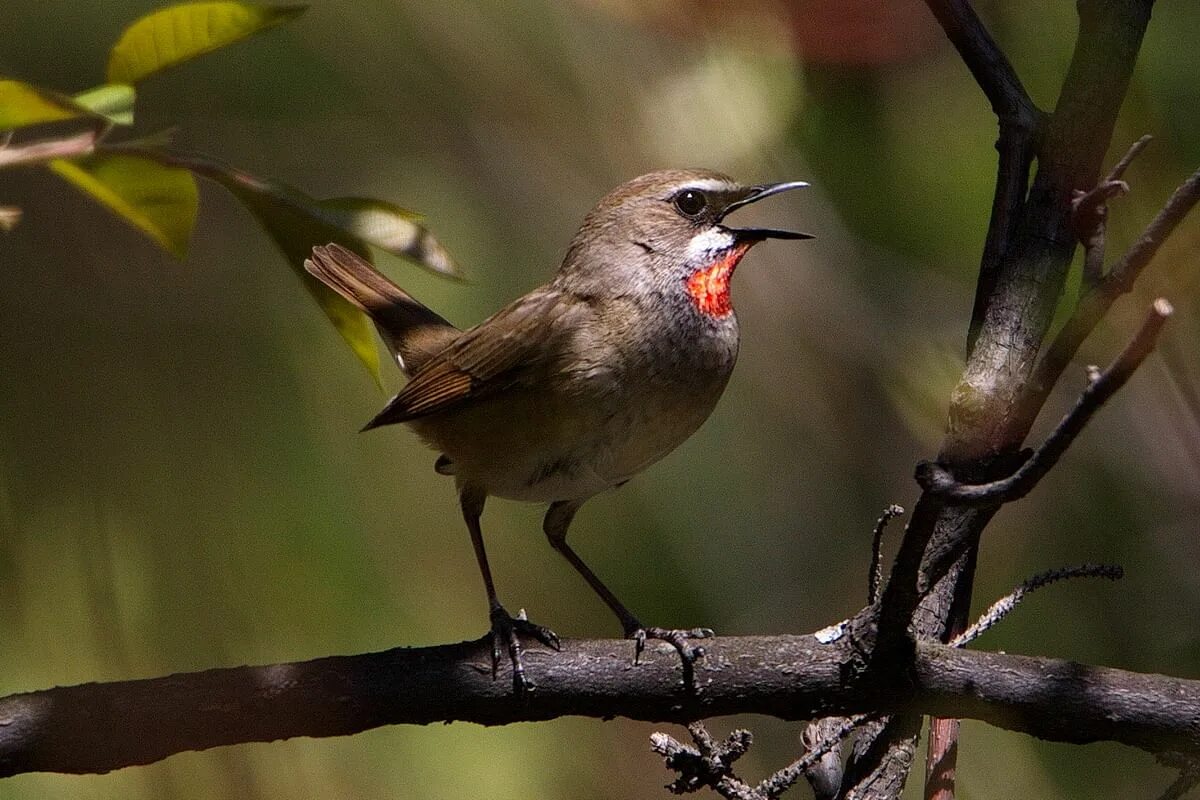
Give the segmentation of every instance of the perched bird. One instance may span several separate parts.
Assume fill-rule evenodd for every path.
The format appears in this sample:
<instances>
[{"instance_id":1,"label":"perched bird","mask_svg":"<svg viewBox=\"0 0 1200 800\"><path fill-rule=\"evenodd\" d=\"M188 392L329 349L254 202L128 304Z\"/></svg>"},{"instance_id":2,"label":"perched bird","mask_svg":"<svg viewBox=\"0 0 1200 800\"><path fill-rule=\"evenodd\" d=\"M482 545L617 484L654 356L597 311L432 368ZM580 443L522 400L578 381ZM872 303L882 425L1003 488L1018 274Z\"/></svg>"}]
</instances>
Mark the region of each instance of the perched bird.
<instances>
[{"instance_id":1,"label":"perched bird","mask_svg":"<svg viewBox=\"0 0 1200 800\"><path fill-rule=\"evenodd\" d=\"M708 170L664 170L640 176L614 189L586 216L554 278L471 329L462 332L403 291L356 254L335 244L315 248L306 270L370 316L409 382L364 429L405 422L428 444L441 452L436 471L454 477L488 598L495 672L503 648L509 652L516 692L527 689L519 637L525 635L557 648L558 638L551 631L506 611L496 595L479 521L487 496L550 504L542 525L551 545L562 554L613 611L639 654L647 637L665 640L678 649L687 670L696 655L686 640L711 635L709 629L674 630L646 627L623 605L566 542L568 527L581 505L594 495L621 484L683 443L710 415L725 387L738 354L739 328L730 300L730 279L749 248L767 239L805 239L810 235L782 230L730 227L723 223L732 211L783 191L806 186L802 181L746 186Z\"/></svg>"}]
</instances>

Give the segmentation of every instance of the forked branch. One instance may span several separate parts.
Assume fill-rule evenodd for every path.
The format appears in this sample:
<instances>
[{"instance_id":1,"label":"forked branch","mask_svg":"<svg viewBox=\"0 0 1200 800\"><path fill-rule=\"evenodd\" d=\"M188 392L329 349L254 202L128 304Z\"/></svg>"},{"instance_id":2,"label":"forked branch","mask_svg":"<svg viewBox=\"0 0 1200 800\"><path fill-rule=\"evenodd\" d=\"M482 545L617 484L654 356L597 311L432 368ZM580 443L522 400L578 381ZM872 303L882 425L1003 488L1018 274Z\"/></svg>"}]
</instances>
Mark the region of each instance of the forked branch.
<instances>
[{"instance_id":1,"label":"forked branch","mask_svg":"<svg viewBox=\"0 0 1200 800\"><path fill-rule=\"evenodd\" d=\"M1107 369L1091 375L1088 385L1075 404L1045 441L1014 473L1003 479L981 484L960 484L946 467L932 462L918 464L916 478L926 491L942 500L965 505L995 505L1017 500L1029 493L1056 463L1095 413L1118 391L1154 348L1162 327L1173 312L1172 305L1162 297L1155 301L1136 335Z\"/></svg>"},{"instance_id":2,"label":"forked branch","mask_svg":"<svg viewBox=\"0 0 1200 800\"><path fill-rule=\"evenodd\" d=\"M1058 334L1033 372L1026 397L1021 404L1028 414L1035 413L1085 340L1118 298L1131 290L1138 276L1153 259L1161 246L1200 199L1200 169L1175 190L1175 191L1138 239L1094 288L1084 294L1071 316Z\"/></svg>"}]
</instances>

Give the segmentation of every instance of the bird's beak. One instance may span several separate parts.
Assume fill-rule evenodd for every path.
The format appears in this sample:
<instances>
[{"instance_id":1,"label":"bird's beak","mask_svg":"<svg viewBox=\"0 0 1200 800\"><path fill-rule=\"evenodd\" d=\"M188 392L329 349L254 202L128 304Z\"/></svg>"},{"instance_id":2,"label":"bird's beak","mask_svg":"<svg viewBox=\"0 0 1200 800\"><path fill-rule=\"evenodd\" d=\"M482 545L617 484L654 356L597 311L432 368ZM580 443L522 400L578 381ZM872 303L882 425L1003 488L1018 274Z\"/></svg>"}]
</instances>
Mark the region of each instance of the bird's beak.
<instances>
[{"instance_id":1,"label":"bird's beak","mask_svg":"<svg viewBox=\"0 0 1200 800\"><path fill-rule=\"evenodd\" d=\"M717 219L719 223L729 214L737 209L779 193L809 186L805 181L791 181L772 184L767 184L750 187L746 196L731 203L723 209ZM815 238L812 234L775 229L761 228L728 228L740 241L755 242L771 238L782 239L808 239Z\"/></svg>"}]
</instances>

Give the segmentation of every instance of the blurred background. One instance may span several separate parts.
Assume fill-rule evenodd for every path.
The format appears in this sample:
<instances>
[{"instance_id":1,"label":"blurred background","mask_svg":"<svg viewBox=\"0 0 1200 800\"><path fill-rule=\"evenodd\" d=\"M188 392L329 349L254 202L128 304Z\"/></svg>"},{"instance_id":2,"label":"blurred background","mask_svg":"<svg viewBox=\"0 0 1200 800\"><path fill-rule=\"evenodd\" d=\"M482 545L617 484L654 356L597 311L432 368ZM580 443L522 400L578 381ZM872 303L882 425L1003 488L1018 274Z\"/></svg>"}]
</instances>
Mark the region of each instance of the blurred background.
<instances>
[{"instance_id":1,"label":"blurred background","mask_svg":"<svg viewBox=\"0 0 1200 800\"><path fill-rule=\"evenodd\" d=\"M810 631L843 618L863 605L872 522L887 503L913 503L912 464L935 453L962 353L993 184L995 122L981 93L918 0L466 2L316 1L299 21L147 81L140 89L138 132L178 126L177 143L322 196L373 195L418 210L467 271L470 284L452 284L385 256L383 269L456 324L469 325L550 277L583 214L612 186L655 167L712 166L748 182L806 178L814 187L755 207L747 218L817 232L815 242L765 244L740 269L733 289L743 328L742 360L715 415L688 443L623 488L590 501L571 528L576 549L648 623L747 634ZM24 208L24 221L0 245L0 694L67 684L474 639L487 628L484 596L450 481L432 472L434 457L403 427L355 433L386 401L249 215L220 188L206 184L190 255L180 264L44 170L0 174L0 202ZM1081 581L1039 593L978 646L1193 677L1200 675L1200 417L1199 217L1191 219L1083 351L1037 428L1044 432L1083 386L1085 363L1107 363L1160 293L1178 308L1159 349L1031 497L999 514L984 541L975 601L980 610L1023 578L1049 567L1088 561L1124 564L1124 582ZM292 741L191 753L105 776L28 775L0 782L0 798L573 798L664 797L669 775L647 745L653 724L566 719L492 729L469 725L387 728L344 739ZM1113 208L1111 252L1130 242L1172 188L1200 164L1200 5L1166 0L1157 6L1109 158L1147 131L1157 139L1127 175L1135 190ZM967 722L959 749L962 798L1153 796L1173 778L1143 753L1109 744L1069 748ZM160 4L140 1L9 0L0 32L0 74L71 92L100 83L108 49L126 24ZM483 520L502 599L567 637L617 636L612 616L543 540L538 507L493 500ZM1072 2L980 2L980 10L1042 108L1052 108L1076 32ZM795 758L801 725L754 718L716 721L714 731L748 724L757 736L741 774L755 779ZM400 381L385 363L388 391Z\"/></svg>"}]
</instances>

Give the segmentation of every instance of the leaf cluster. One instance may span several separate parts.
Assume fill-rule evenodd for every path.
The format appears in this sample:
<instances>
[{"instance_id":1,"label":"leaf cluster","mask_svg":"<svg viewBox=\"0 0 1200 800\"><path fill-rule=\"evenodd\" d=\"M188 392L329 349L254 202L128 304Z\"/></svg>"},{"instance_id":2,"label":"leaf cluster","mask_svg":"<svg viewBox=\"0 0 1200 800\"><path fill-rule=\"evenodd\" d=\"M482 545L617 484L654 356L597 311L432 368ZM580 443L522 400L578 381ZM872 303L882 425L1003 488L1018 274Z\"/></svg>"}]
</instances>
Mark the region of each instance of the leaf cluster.
<instances>
[{"instance_id":1,"label":"leaf cluster","mask_svg":"<svg viewBox=\"0 0 1200 800\"><path fill-rule=\"evenodd\" d=\"M369 259L372 245L440 274L458 278L458 269L443 246L419 222L419 215L386 201L362 197L318 199L283 182L257 177L210 157L171 149L169 133L116 140L133 126L138 85L163 71L293 20L304 12L304 6L261 6L228 0L182 3L147 14L128 26L111 49L103 84L72 96L0 75L0 168L30 164L45 168L115 214L179 260L185 258L199 208L198 176L225 187L247 208L280 249L290 266L356 356L379 382L379 360L370 322L363 314L304 271L303 262L315 245L336 241ZM19 209L0 206L5 229L11 229L20 217Z\"/></svg>"}]
</instances>

